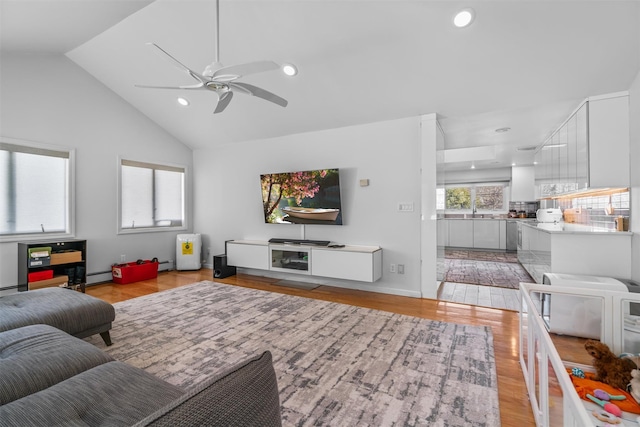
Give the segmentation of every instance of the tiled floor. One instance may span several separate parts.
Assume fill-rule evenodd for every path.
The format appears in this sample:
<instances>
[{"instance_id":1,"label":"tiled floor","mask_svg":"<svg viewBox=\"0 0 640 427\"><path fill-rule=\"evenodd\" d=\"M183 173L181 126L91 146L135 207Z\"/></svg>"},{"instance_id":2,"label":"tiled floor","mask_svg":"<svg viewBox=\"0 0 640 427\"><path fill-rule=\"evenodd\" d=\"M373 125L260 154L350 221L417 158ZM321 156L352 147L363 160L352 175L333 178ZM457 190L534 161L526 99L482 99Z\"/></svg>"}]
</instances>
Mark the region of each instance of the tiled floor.
<instances>
[{"instance_id":1,"label":"tiled floor","mask_svg":"<svg viewBox=\"0 0 640 427\"><path fill-rule=\"evenodd\" d=\"M517 289L509 289L491 286L487 286L457 283L447 282L443 282L440 287L438 294L438 299L440 300L460 303L502 309L519 311L520 305L520 301Z\"/></svg>"},{"instance_id":2,"label":"tiled floor","mask_svg":"<svg viewBox=\"0 0 640 427\"><path fill-rule=\"evenodd\" d=\"M518 295L518 282L534 282L518 262L516 253L464 250L451 250L447 249L445 255L447 266L451 271L445 275L445 281L441 284L438 295L438 299L448 301L480 306L519 311L520 301Z\"/></svg>"}]
</instances>

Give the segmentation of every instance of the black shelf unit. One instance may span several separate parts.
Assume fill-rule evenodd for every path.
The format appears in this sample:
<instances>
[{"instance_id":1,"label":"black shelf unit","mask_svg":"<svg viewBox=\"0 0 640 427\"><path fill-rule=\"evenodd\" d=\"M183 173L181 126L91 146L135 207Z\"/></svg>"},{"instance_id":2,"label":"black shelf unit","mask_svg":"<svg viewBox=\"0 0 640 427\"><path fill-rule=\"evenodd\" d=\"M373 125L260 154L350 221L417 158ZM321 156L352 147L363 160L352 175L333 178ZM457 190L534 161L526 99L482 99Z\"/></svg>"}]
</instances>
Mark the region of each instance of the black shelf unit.
<instances>
[{"instance_id":1,"label":"black shelf unit","mask_svg":"<svg viewBox=\"0 0 640 427\"><path fill-rule=\"evenodd\" d=\"M86 284L86 271L87 249L86 240L71 239L69 240L57 240L25 242L26 243L18 242L18 292L29 291L29 284L28 277L29 273L47 270L54 270L54 276L66 275L65 269L72 268L81 267L80 281L79 285L82 292L85 292ZM45 266L37 266L29 267L29 249L40 247L51 247L52 253L70 251L81 251L81 260L77 261L61 263L56 263Z\"/></svg>"}]
</instances>

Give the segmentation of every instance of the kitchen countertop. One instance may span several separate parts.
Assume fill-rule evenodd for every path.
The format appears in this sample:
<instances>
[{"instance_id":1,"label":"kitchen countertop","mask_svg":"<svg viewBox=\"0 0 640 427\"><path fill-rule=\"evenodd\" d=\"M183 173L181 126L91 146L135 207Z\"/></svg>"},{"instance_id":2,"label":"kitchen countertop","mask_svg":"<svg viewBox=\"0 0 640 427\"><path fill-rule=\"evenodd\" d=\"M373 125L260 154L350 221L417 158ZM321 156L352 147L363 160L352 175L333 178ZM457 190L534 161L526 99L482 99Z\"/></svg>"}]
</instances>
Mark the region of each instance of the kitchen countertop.
<instances>
[{"instance_id":1,"label":"kitchen countertop","mask_svg":"<svg viewBox=\"0 0 640 427\"><path fill-rule=\"evenodd\" d=\"M455 217L451 218L451 217L440 218L438 219L455 220L498 220L511 221L515 221L519 222L524 221L524 222L531 221L535 222L537 220L534 218L516 218L494 217L481 217L475 216L477 217L462 218L464 217Z\"/></svg>"},{"instance_id":2,"label":"kitchen countertop","mask_svg":"<svg viewBox=\"0 0 640 427\"><path fill-rule=\"evenodd\" d=\"M523 225L540 230L544 231L551 234L579 234L620 235L631 235L634 233L627 231L620 231L591 226L583 224L567 223L564 222L552 223L524 222Z\"/></svg>"}]
</instances>

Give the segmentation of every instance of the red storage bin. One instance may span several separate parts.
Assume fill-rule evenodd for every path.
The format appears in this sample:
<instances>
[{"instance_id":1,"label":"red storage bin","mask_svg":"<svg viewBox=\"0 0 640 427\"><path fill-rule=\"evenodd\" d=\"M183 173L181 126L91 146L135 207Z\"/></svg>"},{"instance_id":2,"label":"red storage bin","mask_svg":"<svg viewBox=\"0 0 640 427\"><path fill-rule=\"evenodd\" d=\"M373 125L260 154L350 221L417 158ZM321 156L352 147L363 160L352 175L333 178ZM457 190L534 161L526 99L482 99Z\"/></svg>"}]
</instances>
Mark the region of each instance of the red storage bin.
<instances>
[{"instance_id":1,"label":"red storage bin","mask_svg":"<svg viewBox=\"0 0 640 427\"><path fill-rule=\"evenodd\" d=\"M112 272L113 282L119 284L126 284L144 280L153 279L157 277L158 269L158 262L153 262L149 260L144 260L142 263L134 262L124 264L120 264L112 266Z\"/></svg>"},{"instance_id":2,"label":"red storage bin","mask_svg":"<svg viewBox=\"0 0 640 427\"><path fill-rule=\"evenodd\" d=\"M32 272L28 273L28 282L35 282L44 280L51 279L54 277L54 271L52 270L42 270L44 271L40 271Z\"/></svg>"}]
</instances>

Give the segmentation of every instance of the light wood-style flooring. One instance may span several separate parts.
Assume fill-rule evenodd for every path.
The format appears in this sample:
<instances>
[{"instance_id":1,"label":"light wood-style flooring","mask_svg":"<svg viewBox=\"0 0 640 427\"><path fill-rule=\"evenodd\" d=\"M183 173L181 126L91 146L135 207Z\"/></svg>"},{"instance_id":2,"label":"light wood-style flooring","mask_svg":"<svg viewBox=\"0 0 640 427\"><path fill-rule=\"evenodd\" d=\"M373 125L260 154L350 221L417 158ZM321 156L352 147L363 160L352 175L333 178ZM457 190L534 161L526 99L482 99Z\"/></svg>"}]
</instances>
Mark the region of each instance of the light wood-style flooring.
<instances>
[{"instance_id":1,"label":"light wood-style flooring","mask_svg":"<svg viewBox=\"0 0 640 427\"><path fill-rule=\"evenodd\" d=\"M468 284L448 282L443 282L440 286L438 293L438 299L444 301L509 310L518 311L520 310L519 290L490 286Z\"/></svg>"},{"instance_id":2,"label":"light wood-style flooring","mask_svg":"<svg viewBox=\"0 0 640 427\"><path fill-rule=\"evenodd\" d=\"M502 427L523 427L535 425L527 392L519 362L518 349L518 331L519 325L518 312L445 301L413 298L327 286L320 286L311 290L278 285L275 279L240 274L224 279L216 279L216 281L232 285L264 290L375 309L424 318L471 325L485 325L491 327L493 331ZM212 270L204 269L198 271L173 271L160 273L157 279L144 281L126 285L102 284L88 287L86 292L111 303L115 303L129 299L185 285L203 280L212 280Z\"/></svg>"}]
</instances>

